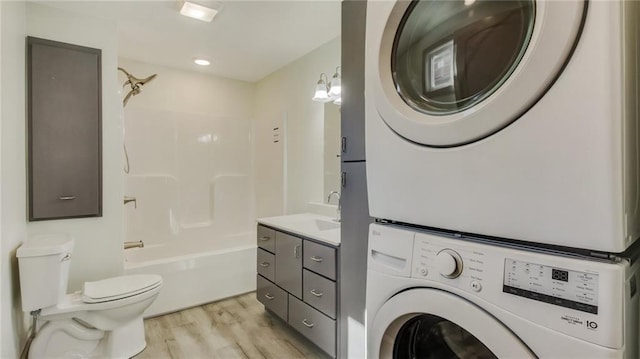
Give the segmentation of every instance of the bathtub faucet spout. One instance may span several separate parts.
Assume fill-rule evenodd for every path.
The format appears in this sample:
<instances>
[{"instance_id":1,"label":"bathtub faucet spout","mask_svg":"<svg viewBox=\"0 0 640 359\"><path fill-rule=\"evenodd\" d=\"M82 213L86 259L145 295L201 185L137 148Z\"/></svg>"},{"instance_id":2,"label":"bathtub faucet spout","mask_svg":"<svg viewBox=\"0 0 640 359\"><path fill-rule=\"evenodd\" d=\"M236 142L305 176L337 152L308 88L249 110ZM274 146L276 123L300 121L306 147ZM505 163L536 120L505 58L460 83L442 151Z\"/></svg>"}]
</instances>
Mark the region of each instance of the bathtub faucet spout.
<instances>
[{"instance_id":1,"label":"bathtub faucet spout","mask_svg":"<svg viewBox=\"0 0 640 359\"><path fill-rule=\"evenodd\" d=\"M124 197L124 205L126 205L128 203L133 202L134 204L134 208L137 208L137 199L135 197L125 196Z\"/></svg>"},{"instance_id":2,"label":"bathtub faucet spout","mask_svg":"<svg viewBox=\"0 0 640 359\"><path fill-rule=\"evenodd\" d=\"M138 241L125 241L124 244L124 249L137 248L143 248L144 246L144 244L142 240Z\"/></svg>"}]
</instances>

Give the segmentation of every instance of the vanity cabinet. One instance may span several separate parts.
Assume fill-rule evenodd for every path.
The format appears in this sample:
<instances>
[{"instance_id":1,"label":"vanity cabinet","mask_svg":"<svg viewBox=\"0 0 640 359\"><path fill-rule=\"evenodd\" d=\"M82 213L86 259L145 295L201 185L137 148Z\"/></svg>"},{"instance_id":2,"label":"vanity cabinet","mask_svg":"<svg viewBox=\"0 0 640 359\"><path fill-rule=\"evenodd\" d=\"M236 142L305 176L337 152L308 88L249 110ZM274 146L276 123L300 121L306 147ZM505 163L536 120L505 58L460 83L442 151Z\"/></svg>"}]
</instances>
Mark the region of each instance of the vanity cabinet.
<instances>
[{"instance_id":1,"label":"vanity cabinet","mask_svg":"<svg viewBox=\"0 0 640 359\"><path fill-rule=\"evenodd\" d=\"M302 298L302 239L282 232L276 232L275 251L275 282L277 285L298 298Z\"/></svg>"},{"instance_id":2,"label":"vanity cabinet","mask_svg":"<svg viewBox=\"0 0 640 359\"><path fill-rule=\"evenodd\" d=\"M338 277L337 260L339 252L338 248L318 241L261 225L258 225L257 236L258 249L257 262L257 299L271 312L282 319L332 357L336 357L337 325L336 327L338 288L336 281Z\"/></svg>"}]
</instances>

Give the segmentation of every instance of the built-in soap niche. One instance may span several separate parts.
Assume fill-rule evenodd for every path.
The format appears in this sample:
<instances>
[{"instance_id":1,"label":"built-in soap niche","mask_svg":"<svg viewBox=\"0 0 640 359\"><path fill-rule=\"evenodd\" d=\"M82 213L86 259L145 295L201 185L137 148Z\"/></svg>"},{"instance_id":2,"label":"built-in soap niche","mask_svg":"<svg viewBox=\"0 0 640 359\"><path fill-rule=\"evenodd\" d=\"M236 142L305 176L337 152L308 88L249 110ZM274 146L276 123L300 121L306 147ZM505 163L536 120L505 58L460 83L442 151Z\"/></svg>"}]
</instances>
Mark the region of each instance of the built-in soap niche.
<instances>
[{"instance_id":1,"label":"built-in soap niche","mask_svg":"<svg viewBox=\"0 0 640 359\"><path fill-rule=\"evenodd\" d=\"M27 83L28 183L29 221L102 216L102 197L101 74L101 50L82 46L27 36Z\"/></svg>"}]
</instances>

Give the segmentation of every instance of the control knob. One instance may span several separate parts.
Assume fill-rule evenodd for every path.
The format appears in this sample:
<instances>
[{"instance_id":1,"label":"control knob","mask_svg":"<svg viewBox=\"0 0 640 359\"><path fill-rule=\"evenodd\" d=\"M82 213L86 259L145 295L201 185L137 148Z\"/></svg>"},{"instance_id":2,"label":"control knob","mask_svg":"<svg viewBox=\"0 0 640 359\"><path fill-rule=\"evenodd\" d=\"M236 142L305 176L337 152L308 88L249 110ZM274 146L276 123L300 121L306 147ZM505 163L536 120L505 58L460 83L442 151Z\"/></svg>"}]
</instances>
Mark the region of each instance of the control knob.
<instances>
[{"instance_id":1,"label":"control knob","mask_svg":"<svg viewBox=\"0 0 640 359\"><path fill-rule=\"evenodd\" d=\"M456 278L461 274L463 265L462 260L459 254L454 251L450 249L442 249L437 255L435 260L435 264L437 269L442 276L448 278Z\"/></svg>"}]
</instances>

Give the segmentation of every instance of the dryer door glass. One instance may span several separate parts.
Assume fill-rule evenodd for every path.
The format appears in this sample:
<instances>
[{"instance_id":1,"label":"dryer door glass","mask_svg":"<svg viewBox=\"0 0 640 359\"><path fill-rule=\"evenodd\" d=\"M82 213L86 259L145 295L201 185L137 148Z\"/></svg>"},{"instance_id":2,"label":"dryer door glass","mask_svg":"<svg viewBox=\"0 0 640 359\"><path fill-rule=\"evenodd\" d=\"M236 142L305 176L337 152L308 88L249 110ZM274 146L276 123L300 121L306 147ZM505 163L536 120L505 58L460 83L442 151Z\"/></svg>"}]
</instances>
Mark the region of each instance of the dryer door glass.
<instances>
[{"instance_id":1,"label":"dryer door glass","mask_svg":"<svg viewBox=\"0 0 640 359\"><path fill-rule=\"evenodd\" d=\"M460 358L489 359L498 358L485 345L474 336L460 326L440 317L434 315L424 314L415 317L405 323L397 333L393 351L393 359L411 359L416 358L427 359Z\"/></svg>"},{"instance_id":2,"label":"dryer door glass","mask_svg":"<svg viewBox=\"0 0 640 359\"><path fill-rule=\"evenodd\" d=\"M396 89L404 101L415 110L432 115L445 115L462 111L482 101L498 89L512 73L523 56L532 36L535 13L535 6L532 0L514 1L483 1L469 0L451 1L434 0L413 2L403 17L393 45L391 64Z\"/></svg>"}]
</instances>

